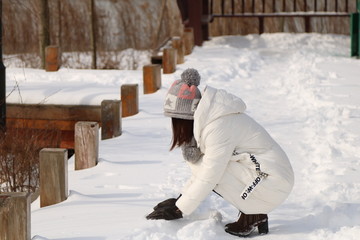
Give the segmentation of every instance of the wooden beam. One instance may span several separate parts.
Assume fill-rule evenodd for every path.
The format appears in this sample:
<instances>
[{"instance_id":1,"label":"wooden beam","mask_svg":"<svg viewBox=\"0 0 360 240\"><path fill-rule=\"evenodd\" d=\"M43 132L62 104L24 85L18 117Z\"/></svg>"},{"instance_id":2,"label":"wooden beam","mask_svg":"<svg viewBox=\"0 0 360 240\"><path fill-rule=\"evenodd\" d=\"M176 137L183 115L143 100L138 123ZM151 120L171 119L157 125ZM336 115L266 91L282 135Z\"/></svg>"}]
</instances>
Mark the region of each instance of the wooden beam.
<instances>
[{"instance_id":1,"label":"wooden beam","mask_svg":"<svg viewBox=\"0 0 360 240\"><path fill-rule=\"evenodd\" d=\"M79 121L95 121L100 122L101 118L101 105L55 105L33 104L15 104L7 103L7 117L10 118L31 119L54 120Z\"/></svg>"}]
</instances>

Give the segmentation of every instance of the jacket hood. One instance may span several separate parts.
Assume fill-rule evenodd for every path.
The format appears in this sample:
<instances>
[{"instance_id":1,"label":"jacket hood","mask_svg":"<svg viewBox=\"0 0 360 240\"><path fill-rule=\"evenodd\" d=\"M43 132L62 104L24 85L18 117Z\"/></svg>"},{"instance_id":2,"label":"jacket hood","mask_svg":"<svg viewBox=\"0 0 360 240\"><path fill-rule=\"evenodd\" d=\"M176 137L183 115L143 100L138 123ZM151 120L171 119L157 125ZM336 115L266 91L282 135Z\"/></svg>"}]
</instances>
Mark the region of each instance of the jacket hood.
<instances>
[{"instance_id":1,"label":"jacket hood","mask_svg":"<svg viewBox=\"0 0 360 240\"><path fill-rule=\"evenodd\" d=\"M203 95L200 101L194 114L194 135L196 140L200 140L200 134L203 128L210 123L219 118L225 116L232 114L237 114L242 113L246 110L246 106L242 99L225 91L221 89L217 89L207 86L204 91Z\"/></svg>"}]
</instances>

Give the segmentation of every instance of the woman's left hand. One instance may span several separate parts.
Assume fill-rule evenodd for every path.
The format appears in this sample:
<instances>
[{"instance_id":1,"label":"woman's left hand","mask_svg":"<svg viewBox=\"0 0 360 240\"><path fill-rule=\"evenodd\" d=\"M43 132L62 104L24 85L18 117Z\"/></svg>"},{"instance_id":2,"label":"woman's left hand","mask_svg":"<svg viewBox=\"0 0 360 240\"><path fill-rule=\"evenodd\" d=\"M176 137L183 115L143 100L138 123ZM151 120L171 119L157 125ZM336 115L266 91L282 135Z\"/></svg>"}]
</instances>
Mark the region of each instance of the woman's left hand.
<instances>
[{"instance_id":1,"label":"woman's left hand","mask_svg":"<svg viewBox=\"0 0 360 240\"><path fill-rule=\"evenodd\" d=\"M174 205L172 206L168 206L160 208L158 208L151 213L147 216L146 215L146 219L151 220L157 220L161 219L168 220L173 220L178 219L183 217L180 209Z\"/></svg>"}]
</instances>

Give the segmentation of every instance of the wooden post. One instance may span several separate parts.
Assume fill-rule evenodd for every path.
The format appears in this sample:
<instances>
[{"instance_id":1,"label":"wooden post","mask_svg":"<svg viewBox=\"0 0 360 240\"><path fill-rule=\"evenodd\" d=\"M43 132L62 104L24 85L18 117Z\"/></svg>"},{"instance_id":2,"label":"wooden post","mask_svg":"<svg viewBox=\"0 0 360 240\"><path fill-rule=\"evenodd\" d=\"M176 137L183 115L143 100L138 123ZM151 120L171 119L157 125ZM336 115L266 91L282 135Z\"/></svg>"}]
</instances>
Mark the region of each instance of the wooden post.
<instances>
[{"instance_id":1,"label":"wooden post","mask_svg":"<svg viewBox=\"0 0 360 240\"><path fill-rule=\"evenodd\" d=\"M18 192L20 193L4 193L0 194L0 239L9 240L15 240L19 239L30 240L31 238L31 213L30 209L31 199L31 193Z\"/></svg>"},{"instance_id":2,"label":"wooden post","mask_svg":"<svg viewBox=\"0 0 360 240\"><path fill-rule=\"evenodd\" d=\"M350 51L351 57L360 57L360 14L358 13L352 13L350 19L350 24L351 22L350 29L350 34L351 38Z\"/></svg>"},{"instance_id":3,"label":"wooden post","mask_svg":"<svg viewBox=\"0 0 360 240\"><path fill-rule=\"evenodd\" d=\"M61 59L60 54L60 50L58 46L47 46L45 49L46 60L45 61L45 70L48 71L58 71L58 68L59 70L61 63L60 65Z\"/></svg>"},{"instance_id":4,"label":"wooden post","mask_svg":"<svg viewBox=\"0 0 360 240\"><path fill-rule=\"evenodd\" d=\"M122 112L122 117L125 117L134 115L138 113L139 111L139 103L138 84L125 84L121 86L121 92Z\"/></svg>"},{"instance_id":5,"label":"wooden post","mask_svg":"<svg viewBox=\"0 0 360 240\"><path fill-rule=\"evenodd\" d=\"M310 19L311 20L309 16L305 16L304 18L305 24L305 31L306 33L310 33L311 31L311 23Z\"/></svg>"},{"instance_id":6,"label":"wooden post","mask_svg":"<svg viewBox=\"0 0 360 240\"><path fill-rule=\"evenodd\" d=\"M202 27L204 15L203 16L204 12L206 14L204 11L203 2L207 2L206 0L200 0L192 1L188 0L188 6L187 10L188 22L186 26L190 27L193 29L194 37L194 42L197 46L201 46L203 42L203 36ZM208 3L204 4L208 5ZM223 2L225 1L220 1Z\"/></svg>"},{"instance_id":7,"label":"wooden post","mask_svg":"<svg viewBox=\"0 0 360 240\"><path fill-rule=\"evenodd\" d=\"M88 168L96 166L98 162L99 142L99 126L97 122L77 122L75 125L75 170L79 170Z\"/></svg>"},{"instance_id":8,"label":"wooden post","mask_svg":"<svg viewBox=\"0 0 360 240\"><path fill-rule=\"evenodd\" d=\"M109 139L115 137L120 136L122 132L121 120L121 111L122 113L121 105L121 101L119 100L103 100L101 104L101 138L102 140Z\"/></svg>"},{"instance_id":9,"label":"wooden post","mask_svg":"<svg viewBox=\"0 0 360 240\"><path fill-rule=\"evenodd\" d=\"M143 68L143 85L144 94L154 93L155 92L159 89L161 88L161 65L157 64L151 64L149 65L145 65Z\"/></svg>"},{"instance_id":10,"label":"wooden post","mask_svg":"<svg viewBox=\"0 0 360 240\"><path fill-rule=\"evenodd\" d=\"M183 39L182 41L181 37L174 37L172 40L172 47L177 50L177 64L181 64L184 63L184 48Z\"/></svg>"},{"instance_id":11,"label":"wooden post","mask_svg":"<svg viewBox=\"0 0 360 240\"><path fill-rule=\"evenodd\" d=\"M163 73L165 74L169 74L175 72L176 68L176 62L177 62L176 58L177 58L176 54L176 50L173 48L165 48L163 51Z\"/></svg>"},{"instance_id":12,"label":"wooden post","mask_svg":"<svg viewBox=\"0 0 360 240\"><path fill-rule=\"evenodd\" d=\"M59 148L45 148L40 151L40 206L43 207L59 203L67 199L68 195L68 163L67 150Z\"/></svg>"},{"instance_id":13,"label":"wooden post","mask_svg":"<svg viewBox=\"0 0 360 240\"><path fill-rule=\"evenodd\" d=\"M187 55L191 54L194 46L194 35L193 28L185 28L184 31L183 35L184 47L184 54Z\"/></svg>"}]
</instances>

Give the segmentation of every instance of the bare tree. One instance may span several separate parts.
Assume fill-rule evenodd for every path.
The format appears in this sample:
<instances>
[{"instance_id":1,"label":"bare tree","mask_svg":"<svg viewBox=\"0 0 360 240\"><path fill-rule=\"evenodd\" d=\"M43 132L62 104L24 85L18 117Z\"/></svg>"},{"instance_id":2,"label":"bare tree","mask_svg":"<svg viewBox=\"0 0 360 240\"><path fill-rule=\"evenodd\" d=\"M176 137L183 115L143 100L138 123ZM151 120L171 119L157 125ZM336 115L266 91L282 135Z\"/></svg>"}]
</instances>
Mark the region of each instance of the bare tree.
<instances>
[{"instance_id":1,"label":"bare tree","mask_svg":"<svg viewBox=\"0 0 360 240\"><path fill-rule=\"evenodd\" d=\"M50 39L49 20L49 9L48 0L39 0L40 14L39 40L39 45L41 61L41 68L45 68L45 50L46 46L50 45Z\"/></svg>"},{"instance_id":2,"label":"bare tree","mask_svg":"<svg viewBox=\"0 0 360 240\"><path fill-rule=\"evenodd\" d=\"M93 69L97 69L97 56L96 51L97 53L96 38L96 20L95 5L94 0L89 0L89 8L90 26L90 35L91 45L92 59L91 68Z\"/></svg>"},{"instance_id":3,"label":"bare tree","mask_svg":"<svg viewBox=\"0 0 360 240\"><path fill-rule=\"evenodd\" d=\"M0 3L0 88L1 86L0 95L0 133L2 133L2 130L5 130L6 122L6 97L5 99L6 91L6 80L5 67L3 63L2 48L2 1Z\"/></svg>"}]
</instances>

